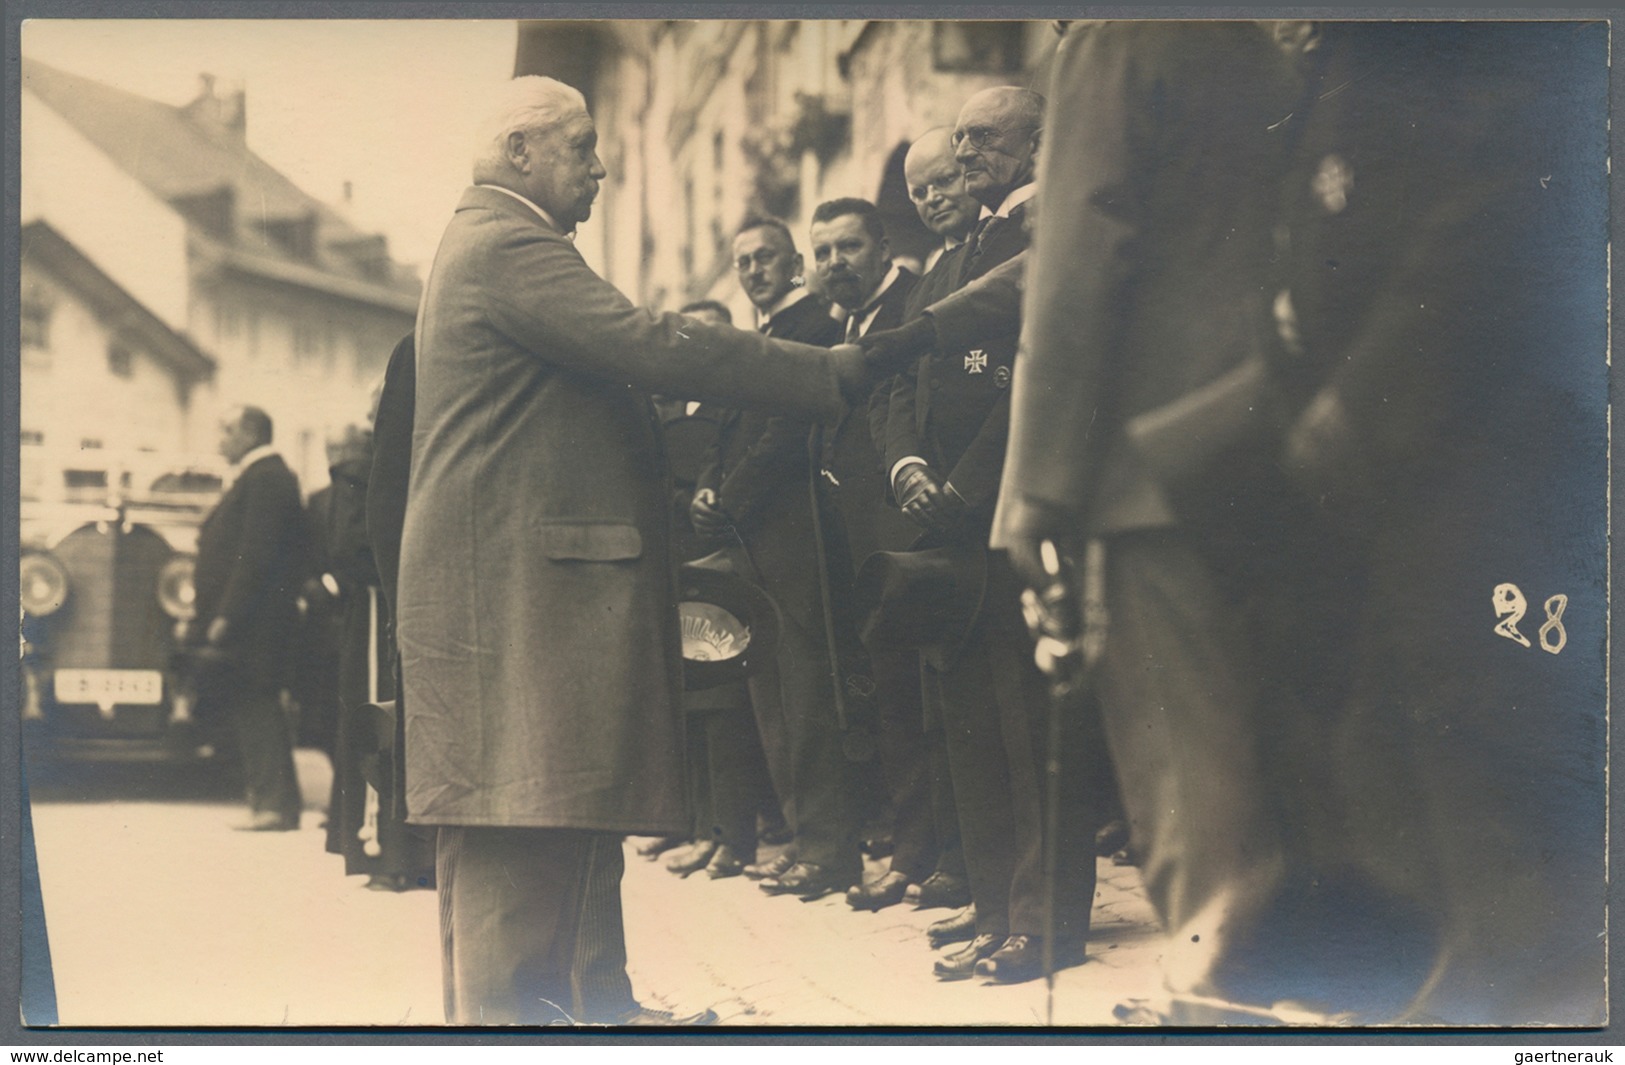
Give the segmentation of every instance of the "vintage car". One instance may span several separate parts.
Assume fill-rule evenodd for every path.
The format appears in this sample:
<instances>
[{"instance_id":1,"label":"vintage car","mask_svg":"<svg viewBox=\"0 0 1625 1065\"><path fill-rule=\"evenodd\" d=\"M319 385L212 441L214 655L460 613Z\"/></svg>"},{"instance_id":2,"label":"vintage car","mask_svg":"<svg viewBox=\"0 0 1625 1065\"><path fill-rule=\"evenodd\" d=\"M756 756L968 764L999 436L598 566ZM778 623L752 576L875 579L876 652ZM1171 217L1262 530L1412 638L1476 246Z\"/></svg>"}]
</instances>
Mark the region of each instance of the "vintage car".
<instances>
[{"instance_id":1,"label":"vintage car","mask_svg":"<svg viewBox=\"0 0 1625 1065\"><path fill-rule=\"evenodd\" d=\"M177 654L183 627L193 614L193 569L198 527L221 494L224 468L218 458L88 450L62 454L27 446L21 448L20 585L23 647L21 712L25 745L32 755L127 759L215 757L225 747L226 723L196 718Z\"/></svg>"}]
</instances>

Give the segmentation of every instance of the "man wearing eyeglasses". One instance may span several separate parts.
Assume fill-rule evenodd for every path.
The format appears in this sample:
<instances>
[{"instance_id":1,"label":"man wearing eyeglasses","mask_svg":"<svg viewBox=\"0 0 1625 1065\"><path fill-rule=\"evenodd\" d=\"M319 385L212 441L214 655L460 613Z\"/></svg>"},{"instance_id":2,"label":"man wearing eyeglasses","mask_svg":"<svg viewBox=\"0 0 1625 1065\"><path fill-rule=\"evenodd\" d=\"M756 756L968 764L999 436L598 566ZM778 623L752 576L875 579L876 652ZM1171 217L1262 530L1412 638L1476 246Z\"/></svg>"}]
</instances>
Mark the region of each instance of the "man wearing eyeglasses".
<instances>
[{"instance_id":1,"label":"man wearing eyeglasses","mask_svg":"<svg viewBox=\"0 0 1625 1065\"><path fill-rule=\"evenodd\" d=\"M886 460L891 486L899 507L928 533L921 545L963 547L961 566L986 568L986 593L973 628L956 655L925 670L927 698L940 712L976 917L976 936L968 946L936 961L935 974L944 981L979 976L1016 983L1040 975L1042 951L1041 815L1042 736L1034 730L1034 709L1045 705L1045 683L1034 665L1018 606L1020 586L1003 555L986 551L1009 426L1009 398L1018 329L1009 321L970 349L938 345L893 392L888 412ZM1026 250L1026 207L1034 195L1044 99L1037 93L1016 87L995 87L976 94L964 104L949 140L967 192L980 206L980 217L957 263L950 289L960 288ZM1081 860L1058 862L1065 882L1057 885L1055 962L1063 966L1081 962L1093 889L1092 828L1083 817L1065 820L1063 846L1069 856L1076 842Z\"/></svg>"}]
</instances>

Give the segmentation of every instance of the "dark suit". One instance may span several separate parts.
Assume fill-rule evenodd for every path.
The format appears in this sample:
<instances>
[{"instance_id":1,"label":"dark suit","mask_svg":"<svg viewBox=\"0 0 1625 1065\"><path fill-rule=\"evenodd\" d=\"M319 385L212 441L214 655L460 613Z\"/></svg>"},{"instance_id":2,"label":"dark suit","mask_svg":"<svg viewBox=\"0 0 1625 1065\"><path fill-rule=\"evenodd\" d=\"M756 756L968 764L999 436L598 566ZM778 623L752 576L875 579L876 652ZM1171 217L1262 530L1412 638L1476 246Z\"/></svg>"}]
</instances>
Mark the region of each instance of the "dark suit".
<instances>
[{"instance_id":1,"label":"dark suit","mask_svg":"<svg viewBox=\"0 0 1625 1065\"><path fill-rule=\"evenodd\" d=\"M1335 571L1344 611L1335 619L1311 592L1283 611L1313 641L1334 633L1349 650L1335 688L1293 672L1283 687L1314 719L1312 752L1330 768L1317 778L1319 818L1302 828L1344 867L1358 869L1390 911L1410 907L1438 941L1411 946L1424 962L1443 960L1421 1010L1448 1023L1593 1025L1603 1018L1603 669L1606 415L1604 109L1606 34L1601 24L1329 24L1306 65L1305 108L1282 207L1290 239L1286 273L1312 387L1341 401L1346 426L1301 469L1299 453L1286 454L1316 510L1303 541L1337 548L1303 553L1302 570ZM1524 646L1493 632L1492 589L1514 582L1528 599ZM1566 594L1567 644L1555 655L1539 644L1552 594Z\"/></svg>"},{"instance_id":2,"label":"dark suit","mask_svg":"<svg viewBox=\"0 0 1625 1065\"><path fill-rule=\"evenodd\" d=\"M295 477L278 455L267 455L246 466L199 529L196 571L196 612L190 639L200 643L214 619L224 618L228 629L219 650L225 655L223 668L199 695L226 705L236 721L249 806L256 813L271 812L297 823L301 802L293 761L290 723L280 704L280 693L288 679L287 649L297 627L296 593L308 559L308 532Z\"/></svg>"},{"instance_id":3,"label":"dark suit","mask_svg":"<svg viewBox=\"0 0 1625 1065\"><path fill-rule=\"evenodd\" d=\"M865 658L874 683L879 769L892 815L893 852L890 868L916 883L935 871L941 847L933 811L929 751L925 736L918 654L907 652L853 653L860 661ZM840 520L852 570L842 578L849 581L866 558L878 550L907 550L920 530L890 503L884 458L873 428L883 423L893 382L887 379L875 389L865 410L848 411L834 438L824 445L824 467L829 472L820 483L828 514ZM896 328L907 321L923 278L902 269L876 303L862 335ZM848 337L857 325L848 320ZM853 620L843 615L841 623L851 625Z\"/></svg>"},{"instance_id":4,"label":"dark suit","mask_svg":"<svg viewBox=\"0 0 1625 1065\"><path fill-rule=\"evenodd\" d=\"M825 867L832 876L856 881L861 872L858 816L850 766L842 750L840 724L836 717L814 526L810 419L737 411L726 418L698 486L716 491L718 505L733 519L735 532L762 587L774 598L781 612L780 650L773 670L762 671L750 680L751 699L775 787L795 833L798 859ZM811 294L775 314L761 329L768 336L826 346L841 342L842 329L824 298Z\"/></svg>"},{"instance_id":5,"label":"dark suit","mask_svg":"<svg viewBox=\"0 0 1625 1065\"><path fill-rule=\"evenodd\" d=\"M410 474L397 587L397 629L404 685L407 803L413 822L440 825L437 859L448 1018L463 1023L536 1022L569 1016L612 1020L614 1015L577 980L591 951L607 944L625 961L618 892L622 833L682 831L689 821L682 781L683 724L676 703L681 666L669 528L671 499L660 435L646 394L681 394L834 419L842 406L833 362L824 351L639 309L590 269L574 246L524 202L496 188L467 190L436 253L419 318Z\"/></svg>"},{"instance_id":6,"label":"dark suit","mask_svg":"<svg viewBox=\"0 0 1625 1065\"><path fill-rule=\"evenodd\" d=\"M688 762L693 811L693 838L727 845L746 863L755 860L758 813L780 816L746 682L740 681L714 688L683 692L680 701L688 720ZM716 442L721 423L732 413L725 408L702 403L689 415L684 399L657 402L673 476L673 539L676 556L688 562L709 556L717 547L697 534L690 519L690 507L700 475Z\"/></svg>"},{"instance_id":7,"label":"dark suit","mask_svg":"<svg viewBox=\"0 0 1625 1065\"><path fill-rule=\"evenodd\" d=\"M1048 182L1043 224L1026 267L1023 356L1018 362L1009 454L994 543L1051 534L1078 552L1089 537L1103 538L1109 631L1095 680L1147 889L1170 935L1165 966L1172 987L1266 1003L1293 996L1337 1000L1342 977L1377 985L1392 968L1427 968L1426 947L1383 935L1385 920L1406 927L1404 907L1370 909L1338 874L1318 880L1303 861L1297 826L1327 791L1319 762L1290 756L1301 734L1321 726L1311 715L1283 733L1269 690L1268 645L1254 624L1269 612L1272 567L1284 554L1279 524L1253 520L1278 514L1283 498L1267 414L1276 404L1261 392L1252 422L1221 438L1194 424L1180 439L1179 461L1153 465L1130 432L1139 419L1212 384L1258 356L1269 310L1276 200L1298 98L1269 35L1252 24L1076 24L1059 47L1050 100L1091 121L1051 127L1040 169Z\"/></svg>"},{"instance_id":8,"label":"dark suit","mask_svg":"<svg viewBox=\"0 0 1625 1065\"><path fill-rule=\"evenodd\" d=\"M988 585L976 623L948 673L925 669L926 696L942 717L965 862L977 908L978 930L985 934L1041 934L1043 927L1043 841L1046 687L1035 666L1019 609L1018 584L1001 552L987 553ZM918 362L910 387L893 387L887 423L887 471L909 456L923 458L966 500L968 512L947 539L985 548L1004 460L1018 324L1005 316L980 321L971 341L939 327L937 349ZM1094 881L1092 842L1095 816L1086 798L1087 773L1069 773L1058 820L1062 831L1054 926L1056 935L1078 944L1087 936ZM1025 203L1002 219L993 219L953 258L950 287L957 290L978 280L1028 248ZM1078 766L1092 744L1084 721L1069 719L1063 738L1063 761Z\"/></svg>"}]
</instances>

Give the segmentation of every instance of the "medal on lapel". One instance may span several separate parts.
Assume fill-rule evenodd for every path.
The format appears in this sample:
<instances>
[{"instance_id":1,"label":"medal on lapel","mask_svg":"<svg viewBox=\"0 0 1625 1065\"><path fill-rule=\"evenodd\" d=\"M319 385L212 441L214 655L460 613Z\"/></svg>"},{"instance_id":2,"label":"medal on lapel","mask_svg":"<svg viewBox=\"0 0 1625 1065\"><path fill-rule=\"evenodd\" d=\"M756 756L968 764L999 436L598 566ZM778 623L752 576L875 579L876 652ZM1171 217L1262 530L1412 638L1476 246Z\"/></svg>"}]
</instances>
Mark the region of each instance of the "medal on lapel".
<instances>
[{"instance_id":1,"label":"medal on lapel","mask_svg":"<svg viewBox=\"0 0 1625 1065\"><path fill-rule=\"evenodd\" d=\"M988 363L988 357L985 351L977 349L967 353L964 359L964 368L967 374L980 374L984 372Z\"/></svg>"}]
</instances>

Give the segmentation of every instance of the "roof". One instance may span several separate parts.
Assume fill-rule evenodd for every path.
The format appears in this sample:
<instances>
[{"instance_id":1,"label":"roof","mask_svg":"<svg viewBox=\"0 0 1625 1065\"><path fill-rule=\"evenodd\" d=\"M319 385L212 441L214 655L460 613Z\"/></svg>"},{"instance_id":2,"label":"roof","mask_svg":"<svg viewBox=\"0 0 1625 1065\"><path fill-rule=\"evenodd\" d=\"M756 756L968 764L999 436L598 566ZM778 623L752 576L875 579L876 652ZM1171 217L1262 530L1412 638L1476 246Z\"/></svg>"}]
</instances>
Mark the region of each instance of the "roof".
<instances>
[{"instance_id":1,"label":"roof","mask_svg":"<svg viewBox=\"0 0 1625 1065\"><path fill-rule=\"evenodd\" d=\"M215 100L211 90L184 108L168 105L24 58L21 64L21 84L151 192L177 208L201 234L257 259L281 260L360 284L391 306L417 294L419 285L412 271L390 260L381 237L356 230L334 208L311 196L249 149L244 138L240 100ZM236 120L212 118L210 106L237 107Z\"/></svg>"},{"instance_id":2,"label":"roof","mask_svg":"<svg viewBox=\"0 0 1625 1065\"><path fill-rule=\"evenodd\" d=\"M35 221L22 226L19 232L20 259L24 264L35 263L58 277L81 295L109 321L116 322L122 334L143 344L146 350L170 367L178 378L190 382L209 378L215 373L216 362L186 337L176 332L102 270L89 258L47 222Z\"/></svg>"}]
</instances>

